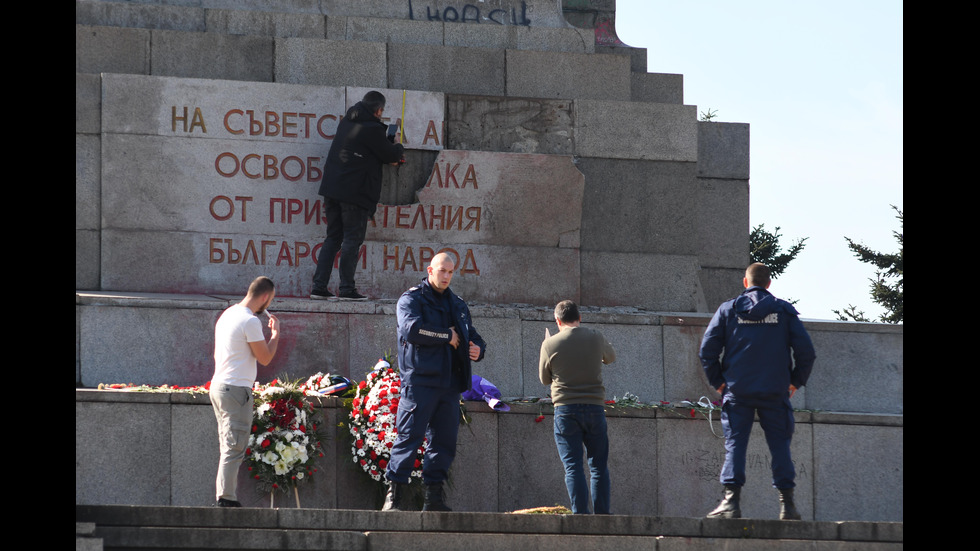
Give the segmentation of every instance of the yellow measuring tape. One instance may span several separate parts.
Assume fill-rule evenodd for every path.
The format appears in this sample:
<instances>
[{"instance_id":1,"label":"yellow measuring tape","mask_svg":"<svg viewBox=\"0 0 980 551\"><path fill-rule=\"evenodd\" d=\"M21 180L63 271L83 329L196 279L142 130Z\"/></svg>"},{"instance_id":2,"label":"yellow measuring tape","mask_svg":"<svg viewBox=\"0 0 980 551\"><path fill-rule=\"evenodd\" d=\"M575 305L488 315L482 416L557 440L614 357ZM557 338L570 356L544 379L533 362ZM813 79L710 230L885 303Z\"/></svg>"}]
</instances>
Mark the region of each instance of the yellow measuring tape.
<instances>
[{"instance_id":1,"label":"yellow measuring tape","mask_svg":"<svg viewBox=\"0 0 980 551\"><path fill-rule=\"evenodd\" d=\"M404 143L404 127L405 111L406 95L406 91L407 90L403 89L402 100L402 107L400 120L399 127L399 143L402 144Z\"/></svg>"}]
</instances>

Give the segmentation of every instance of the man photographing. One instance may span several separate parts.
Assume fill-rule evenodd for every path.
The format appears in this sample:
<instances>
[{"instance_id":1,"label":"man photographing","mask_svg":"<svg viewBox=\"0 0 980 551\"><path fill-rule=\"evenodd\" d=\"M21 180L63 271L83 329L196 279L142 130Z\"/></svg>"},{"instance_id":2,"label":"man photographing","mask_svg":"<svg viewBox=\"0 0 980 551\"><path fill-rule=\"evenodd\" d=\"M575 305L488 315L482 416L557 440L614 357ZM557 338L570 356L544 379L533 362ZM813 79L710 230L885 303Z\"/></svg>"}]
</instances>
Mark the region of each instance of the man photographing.
<instances>
[{"instance_id":1,"label":"man photographing","mask_svg":"<svg viewBox=\"0 0 980 551\"><path fill-rule=\"evenodd\" d=\"M564 465L566 486L574 514L589 514L591 504L594 514L610 514L610 497L611 485L608 464L608 438L604 407L605 393L601 371L603 365L613 363L616 357L612 345L596 330L580 327L581 317L577 306L572 300L564 300L555 307L554 315L560 332L543 340L539 357L539 377L542 384L550 385L554 410L554 435L559 455ZM583 460L583 446L587 454L591 475L591 501L586 481Z\"/></svg>"},{"instance_id":2,"label":"man photographing","mask_svg":"<svg viewBox=\"0 0 980 551\"><path fill-rule=\"evenodd\" d=\"M244 458L252 423L252 387L257 375L256 361L267 366L276 354L280 333L279 319L266 311L275 296L274 283L267 277L257 277L250 285L246 297L240 302L226 309L219 318L215 327L215 372L211 381L209 395L217 419L220 455L216 481L216 507L242 507L237 498L237 478L239 468ZM266 342L258 315L267 314L271 338Z\"/></svg>"}]
</instances>

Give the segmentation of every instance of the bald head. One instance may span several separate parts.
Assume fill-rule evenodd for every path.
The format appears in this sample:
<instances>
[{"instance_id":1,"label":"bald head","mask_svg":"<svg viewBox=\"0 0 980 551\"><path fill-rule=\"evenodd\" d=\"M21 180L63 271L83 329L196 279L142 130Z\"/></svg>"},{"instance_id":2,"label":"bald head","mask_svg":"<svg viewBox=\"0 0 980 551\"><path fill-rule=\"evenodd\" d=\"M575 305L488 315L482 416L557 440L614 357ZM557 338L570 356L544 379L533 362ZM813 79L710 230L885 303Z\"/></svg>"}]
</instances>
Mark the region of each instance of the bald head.
<instances>
[{"instance_id":1,"label":"bald head","mask_svg":"<svg viewBox=\"0 0 980 551\"><path fill-rule=\"evenodd\" d=\"M451 256L446 253L439 253L434 257L427 268L429 284L432 288L441 293L449 287L454 273L455 266Z\"/></svg>"}]
</instances>

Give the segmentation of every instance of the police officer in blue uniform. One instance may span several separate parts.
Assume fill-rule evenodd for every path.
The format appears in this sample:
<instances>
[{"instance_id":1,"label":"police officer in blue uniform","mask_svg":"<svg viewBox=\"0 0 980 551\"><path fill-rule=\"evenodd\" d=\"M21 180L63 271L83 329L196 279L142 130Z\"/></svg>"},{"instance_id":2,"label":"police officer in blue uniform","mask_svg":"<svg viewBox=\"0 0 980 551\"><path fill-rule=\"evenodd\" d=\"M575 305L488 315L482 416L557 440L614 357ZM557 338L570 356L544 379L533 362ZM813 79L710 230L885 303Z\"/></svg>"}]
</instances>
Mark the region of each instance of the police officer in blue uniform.
<instances>
[{"instance_id":1,"label":"police officer in blue uniform","mask_svg":"<svg viewBox=\"0 0 980 551\"><path fill-rule=\"evenodd\" d=\"M770 269L762 263L756 263L747 267L743 284L746 289L740 296L721 305L713 317L704 335L699 354L708 382L723 395L722 416L726 454L719 481L724 485L724 497L719 506L708 514L708 518L740 518L740 490L745 482L746 453L754 416L758 415L772 458L772 479L780 497L780 519L801 519L793 501L795 473L790 451L794 422L790 399L798 388L806 384L816 357L812 342L792 304L776 298L767 290L771 282Z\"/></svg>"},{"instance_id":2,"label":"police officer in blue uniform","mask_svg":"<svg viewBox=\"0 0 980 551\"><path fill-rule=\"evenodd\" d=\"M398 435L391 452L385 475L390 487L382 510L405 510L404 498L418 448L426 436L428 440L422 468L423 483L426 487L423 511L450 511L444 500L443 486L455 455L460 416L460 394L471 388L471 362L482 360L487 346L473 325L467 305L449 289L455 266L449 254L441 253L435 256L427 268L428 275L419 285L408 290L400 298L397 305L398 358L402 387L396 422Z\"/></svg>"}]
</instances>

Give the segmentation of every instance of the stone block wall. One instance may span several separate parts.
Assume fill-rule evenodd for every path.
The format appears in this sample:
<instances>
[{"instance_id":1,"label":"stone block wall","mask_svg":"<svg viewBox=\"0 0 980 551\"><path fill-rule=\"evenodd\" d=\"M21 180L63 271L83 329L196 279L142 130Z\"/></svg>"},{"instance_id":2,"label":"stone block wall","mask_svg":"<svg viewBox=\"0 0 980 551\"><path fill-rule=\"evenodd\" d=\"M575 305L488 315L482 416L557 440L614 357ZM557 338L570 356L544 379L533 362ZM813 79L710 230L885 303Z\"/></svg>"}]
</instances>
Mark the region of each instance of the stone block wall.
<instances>
[{"instance_id":1,"label":"stone block wall","mask_svg":"<svg viewBox=\"0 0 980 551\"><path fill-rule=\"evenodd\" d=\"M210 380L213 370L213 326L223 309L241 299L237 296L101 293L79 293L76 297L76 386L93 388L102 383L201 385ZM617 350L617 361L604 369L603 379L608 399L631 392L647 403L693 401L718 398L704 377L696 352L711 314L686 313L649 313L630 308L583 308L583 323L600 330ZM394 300L361 303L278 299L270 308L284 325L277 355L269 366L259 366L258 380L265 383L281 375L304 379L317 372L329 372L362 381L381 355L397 350L395 308ZM810 410L903 414L903 327L879 324L804 321L816 347L817 359L810 381L792 400L794 408ZM547 389L538 380L539 349L546 331L557 331L550 307L470 304L475 326L488 344L484 360L474 365L474 372L493 382L506 397L547 396Z\"/></svg>"},{"instance_id":2,"label":"stone block wall","mask_svg":"<svg viewBox=\"0 0 980 551\"><path fill-rule=\"evenodd\" d=\"M446 2L266 2L259 4L207 2L195 7L82 0L76 2L76 289L234 293L256 270L216 271L199 244L188 248L182 218L194 233L208 215L199 211L208 191L231 193L209 181L214 153L197 151L202 143L225 149L225 143L196 138L221 137L221 117L237 99L241 110L288 112L297 101L313 111L339 114L357 98L353 90L377 88L396 96L403 89L442 98L441 114L426 117L438 124L439 148L568 156L586 178L576 258L557 262L575 272L576 289L556 287L556 292L597 305L628 305L653 310L708 311L731 294L726 279L747 264L748 206L748 125L698 124L695 106L683 106L683 76L645 73L645 52L599 38L612 27L570 26L554 2L495 0L473 7ZM430 178L437 154L410 144L409 170L387 170L384 198L408 204ZM307 257L305 265L271 275L286 283L281 294L306 296L313 267L305 247L315 247L324 229L314 225L294 258ZM170 108L191 106L197 98L211 105L209 135L173 132ZM272 138L276 156L323 160L330 140L291 141ZM491 277L512 278L511 258L518 266L548 255L518 248L483 264L504 263ZM172 224L150 231L124 223L128 213L141 221L146 207L174 215ZM555 293L513 298L470 293L469 300L510 300L546 305ZM294 187L289 199L317 204L316 183ZM234 191L241 196L269 199L259 182L245 182ZM393 298L406 286L401 278L389 288L370 288L374 297ZM320 98L331 88L350 91L338 107ZM181 197L198 197L196 203L171 205L163 180ZM126 201L119 201L120 184L143 190ZM545 202L556 202L562 194L553 190L532 192ZM622 262L624 277L602 267L606 261ZM372 287L368 269L361 269L359 286ZM598 21L609 21L610 10L595 5ZM514 161L490 156L496 171ZM534 234L536 221L527 220L520 231ZM290 235L272 228L271 239L280 241ZM181 87L202 89L191 96Z\"/></svg>"},{"instance_id":3,"label":"stone block wall","mask_svg":"<svg viewBox=\"0 0 980 551\"><path fill-rule=\"evenodd\" d=\"M207 395L155 394L76 390L76 504L116 504L206 506L213 502L214 480L218 458L216 424ZM903 454L901 417L797 413L793 451L797 472L796 502L805 520L832 521L850 520L903 521ZM717 418L711 422L679 412L606 408L611 442L612 512L616 514L673 517L701 517L717 503L719 494L718 474L724 453L722 442L711 433L720 429ZM551 412L533 405L516 405L507 413L492 413L483 402L466 402L473 423L461 428L456 461L450 474L449 503L457 511L505 512L525 508L568 504L561 465L554 444ZM298 490L302 508L379 509L382 487L354 466L344 425L348 414L337 399L325 398L319 410L329 433L324 456L316 461L317 473ZM755 427L750 441L747 469L748 481L742 493L743 517L758 519L778 518L777 493L771 488L767 449L761 429ZM238 497L247 507L270 507L270 495L257 492L245 469L241 471ZM277 494L275 507L295 508L295 498L290 494Z\"/></svg>"}]
</instances>

